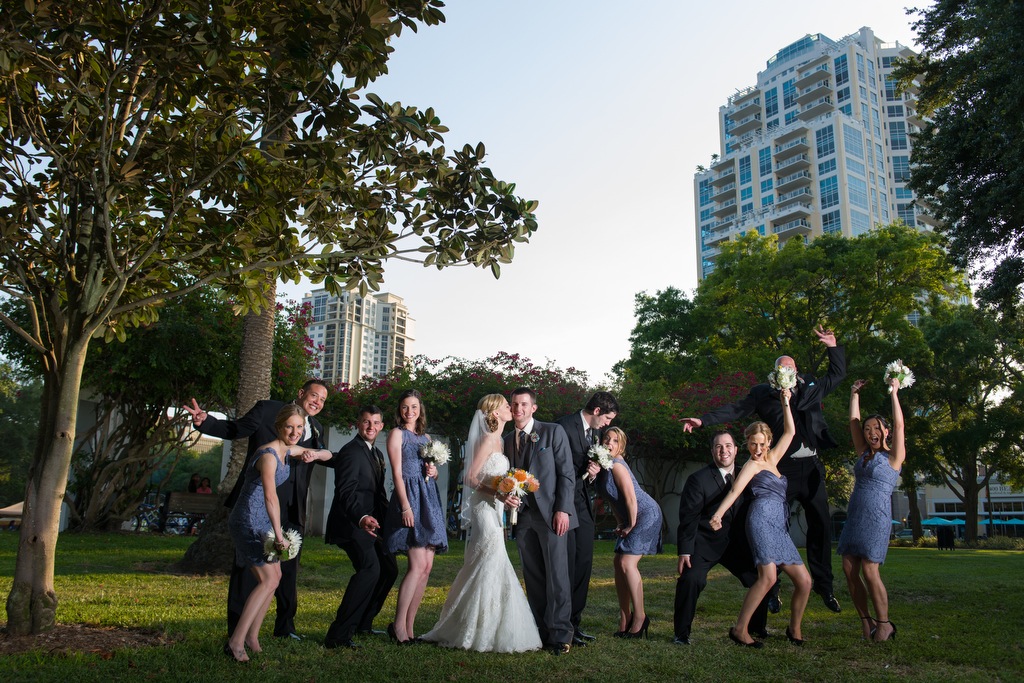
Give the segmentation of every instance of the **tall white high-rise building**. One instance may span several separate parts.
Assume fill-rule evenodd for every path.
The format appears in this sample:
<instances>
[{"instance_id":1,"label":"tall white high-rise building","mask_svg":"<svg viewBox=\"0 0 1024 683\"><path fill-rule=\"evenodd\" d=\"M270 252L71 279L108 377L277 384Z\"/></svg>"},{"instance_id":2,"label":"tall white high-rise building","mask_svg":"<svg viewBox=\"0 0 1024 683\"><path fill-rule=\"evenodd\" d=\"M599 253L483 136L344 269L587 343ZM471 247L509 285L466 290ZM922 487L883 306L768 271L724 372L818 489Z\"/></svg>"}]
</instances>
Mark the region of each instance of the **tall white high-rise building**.
<instances>
[{"instance_id":1,"label":"tall white high-rise building","mask_svg":"<svg viewBox=\"0 0 1024 683\"><path fill-rule=\"evenodd\" d=\"M363 297L353 292L344 292L338 296L331 295L323 288L304 295L302 303L311 305L312 320L307 332L318 350L322 378L331 383L355 383L365 376L381 376L396 367L403 367L411 351L414 340L414 321L410 316L402 298L390 293L373 294Z\"/></svg>"},{"instance_id":2,"label":"tall white high-rise building","mask_svg":"<svg viewBox=\"0 0 1024 683\"><path fill-rule=\"evenodd\" d=\"M884 43L867 27L837 41L820 34L808 35L778 51L757 76L757 83L733 94L719 110L720 149L708 169L700 169L694 178L698 275L702 278L711 272L723 243L754 230L763 235L774 234L782 241L796 237L808 239L827 233L855 236L898 218L920 229L935 225L935 220L914 203L915 196L908 186L911 142L908 135L922 122L916 117L914 92L899 94L891 74L895 58L915 54L900 43Z\"/></svg>"}]
</instances>

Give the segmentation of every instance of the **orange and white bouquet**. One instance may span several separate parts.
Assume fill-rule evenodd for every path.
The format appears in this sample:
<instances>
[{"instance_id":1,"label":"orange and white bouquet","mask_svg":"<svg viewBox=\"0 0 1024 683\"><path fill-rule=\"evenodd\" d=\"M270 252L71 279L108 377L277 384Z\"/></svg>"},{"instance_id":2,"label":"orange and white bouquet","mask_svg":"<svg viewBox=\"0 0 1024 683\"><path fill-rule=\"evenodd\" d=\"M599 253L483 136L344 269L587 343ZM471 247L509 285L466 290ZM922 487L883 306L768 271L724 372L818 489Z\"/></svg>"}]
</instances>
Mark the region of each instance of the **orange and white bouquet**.
<instances>
[{"instance_id":1,"label":"orange and white bouquet","mask_svg":"<svg viewBox=\"0 0 1024 683\"><path fill-rule=\"evenodd\" d=\"M506 496L513 495L521 500L526 495L537 491L540 486L539 480L531 473L523 469L513 468L504 474L495 477L493 488L499 493ZM516 526L518 519L518 508L512 508L510 516L510 523Z\"/></svg>"}]
</instances>

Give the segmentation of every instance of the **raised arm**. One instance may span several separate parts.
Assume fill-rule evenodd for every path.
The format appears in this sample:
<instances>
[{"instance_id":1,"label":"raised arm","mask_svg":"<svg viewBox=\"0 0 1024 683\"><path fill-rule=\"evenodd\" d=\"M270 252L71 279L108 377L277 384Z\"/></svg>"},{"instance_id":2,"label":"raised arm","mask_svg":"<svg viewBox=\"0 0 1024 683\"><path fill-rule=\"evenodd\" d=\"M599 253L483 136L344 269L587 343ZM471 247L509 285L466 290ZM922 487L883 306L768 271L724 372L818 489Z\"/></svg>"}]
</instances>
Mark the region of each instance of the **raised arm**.
<instances>
[{"instance_id":1,"label":"raised arm","mask_svg":"<svg viewBox=\"0 0 1024 683\"><path fill-rule=\"evenodd\" d=\"M868 381L859 378L852 384L849 408L849 428L854 447L855 453L858 457L867 450L867 444L863 434L859 402L859 391Z\"/></svg>"},{"instance_id":2,"label":"raised arm","mask_svg":"<svg viewBox=\"0 0 1024 683\"><path fill-rule=\"evenodd\" d=\"M777 464L782 458L787 451L792 440L795 435L795 424L790 405L791 394L789 389L782 389L780 392L780 400L784 421L784 430L777 443L772 447L767 455L767 459L773 464Z\"/></svg>"},{"instance_id":3,"label":"raised arm","mask_svg":"<svg viewBox=\"0 0 1024 683\"><path fill-rule=\"evenodd\" d=\"M890 464L895 470L900 470L906 457L905 444L905 426L903 412L898 398L899 380L894 378L890 380L892 410L893 418L891 439L892 447L889 458Z\"/></svg>"}]
</instances>

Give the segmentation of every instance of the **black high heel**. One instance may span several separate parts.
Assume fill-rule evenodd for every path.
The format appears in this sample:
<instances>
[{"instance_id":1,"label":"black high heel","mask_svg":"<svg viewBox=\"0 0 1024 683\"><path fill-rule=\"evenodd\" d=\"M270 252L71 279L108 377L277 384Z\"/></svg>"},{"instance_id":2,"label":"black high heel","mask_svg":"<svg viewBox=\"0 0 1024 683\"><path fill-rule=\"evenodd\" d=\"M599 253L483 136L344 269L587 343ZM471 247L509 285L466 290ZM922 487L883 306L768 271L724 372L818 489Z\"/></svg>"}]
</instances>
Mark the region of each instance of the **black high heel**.
<instances>
[{"instance_id":1,"label":"black high heel","mask_svg":"<svg viewBox=\"0 0 1024 683\"><path fill-rule=\"evenodd\" d=\"M632 639L647 638L647 635L650 624L650 616L646 616L640 628L637 632L627 631L623 637Z\"/></svg>"},{"instance_id":2,"label":"black high heel","mask_svg":"<svg viewBox=\"0 0 1024 683\"><path fill-rule=\"evenodd\" d=\"M732 641L738 645L746 647L758 649L763 647L763 643L759 641L754 641L747 643L739 639L739 637L735 635L734 628L730 626L729 633L729 637Z\"/></svg>"},{"instance_id":3,"label":"black high heel","mask_svg":"<svg viewBox=\"0 0 1024 683\"><path fill-rule=\"evenodd\" d=\"M619 638L623 638L628 637L627 635L632 627L633 619L632 615L631 615L626 627L624 630L614 632L613 637Z\"/></svg>"},{"instance_id":4,"label":"black high heel","mask_svg":"<svg viewBox=\"0 0 1024 683\"><path fill-rule=\"evenodd\" d=\"M877 629L877 621L873 617L867 616L861 616L860 619L863 620L867 620L869 623L869 625L874 624L869 631L869 639L873 639L874 634Z\"/></svg>"},{"instance_id":5,"label":"black high heel","mask_svg":"<svg viewBox=\"0 0 1024 683\"><path fill-rule=\"evenodd\" d=\"M887 620L876 620L876 624L889 624L892 626L892 630L886 638L881 641L876 642L882 642L890 640L896 641L897 629L896 625L892 622ZM876 629L877 632L877 626Z\"/></svg>"},{"instance_id":6,"label":"black high heel","mask_svg":"<svg viewBox=\"0 0 1024 683\"><path fill-rule=\"evenodd\" d=\"M785 632L787 638L789 642L799 647L803 646L805 641L803 639L799 639L793 636L791 630L788 625Z\"/></svg>"}]
</instances>

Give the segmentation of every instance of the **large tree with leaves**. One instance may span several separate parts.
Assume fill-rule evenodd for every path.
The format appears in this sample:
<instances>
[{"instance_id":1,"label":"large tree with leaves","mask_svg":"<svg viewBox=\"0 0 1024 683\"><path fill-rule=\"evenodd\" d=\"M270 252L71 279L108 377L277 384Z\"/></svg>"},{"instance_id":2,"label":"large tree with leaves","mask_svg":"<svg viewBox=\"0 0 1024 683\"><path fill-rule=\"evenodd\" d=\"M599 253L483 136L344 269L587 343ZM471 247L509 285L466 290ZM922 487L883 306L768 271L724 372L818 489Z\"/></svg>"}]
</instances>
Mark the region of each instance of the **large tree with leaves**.
<instances>
[{"instance_id":1,"label":"large tree with leaves","mask_svg":"<svg viewBox=\"0 0 1024 683\"><path fill-rule=\"evenodd\" d=\"M898 64L896 72L904 87L916 90L918 112L925 120L923 128L913 139L911 185L944 223L941 229L950 238L950 252L962 266L975 266L988 281L980 297L1013 309L1020 301L1024 275L1024 175L1020 161L1024 156L1024 127L1021 123L1021 106L1024 101L1024 82L1019 76L1024 57L1024 5L1013 0L938 0L921 11L921 17L913 24L922 53Z\"/></svg>"},{"instance_id":2,"label":"large tree with leaves","mask_svg":"<svg viewBox=\"0 0 1024 683\"><path fill-rule=\"evenodd\" d=\"M31 314L27 327L0 316L41 357L45 381L40 437L26 491L24 520L12 588L7 601L8 631L18 634L43 631L54 625L57 597L52 584L59 509L74 443L81 372L92 338L123 337L128 326L155 321L160 301L211 282L230 290L241 313L265 308L276 277L293 279L304 273L331 289L378 287L387 258L410 258L438 268L465 263L497 270L536 229L532 206L482 165L483 145L448 151L442 146L444 129L433 110L389 103L359 92L386 70L391 40L406 29L443 22L440 0L238 0L214 3L197 0L99 0L71 3L2 0L0 34L0 292L25 302Z\"/></svg>"}]
</instances>

